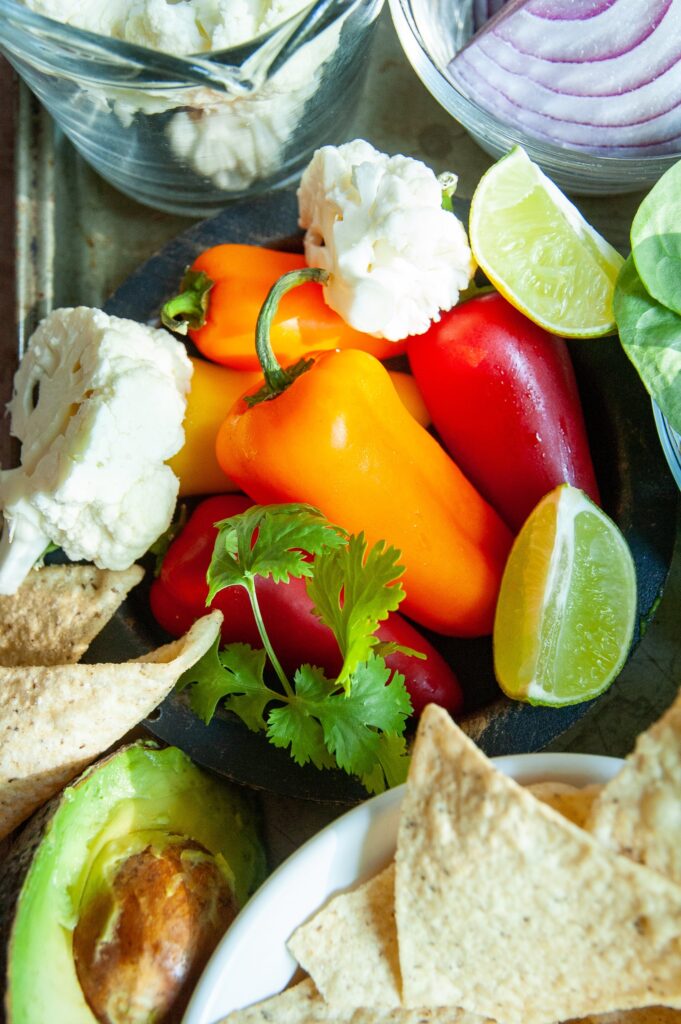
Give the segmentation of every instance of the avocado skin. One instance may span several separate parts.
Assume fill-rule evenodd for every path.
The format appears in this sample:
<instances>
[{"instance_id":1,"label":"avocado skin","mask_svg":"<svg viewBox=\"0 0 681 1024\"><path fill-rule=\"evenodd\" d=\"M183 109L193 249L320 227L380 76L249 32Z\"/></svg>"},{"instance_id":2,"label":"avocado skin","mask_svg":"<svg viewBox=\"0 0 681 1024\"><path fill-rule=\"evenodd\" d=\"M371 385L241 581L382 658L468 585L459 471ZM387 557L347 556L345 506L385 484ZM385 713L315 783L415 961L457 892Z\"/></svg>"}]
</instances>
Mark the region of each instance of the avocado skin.
<instances>
[{"instance_id":1,"label":"avocado skin","mask_svg":"<svg viewBox=\"0 0 681 1024\"><path fill-rule=\"evenodd\" d=\"M57 809L61 798L59 794L33 814L15 835L11 842L8 841L6 851L2 851L2 873L0 877L0 978L6 983L8 971L8 958L11 931L20 892L36 851L41 842L47 826ZM8 1020L4 998L0 1004L0 1024L4 1024Z\"/></svg>"},{"instance_id":2,"label":"avocado skin","mask_svg":"<svg viewBox=\"0 0 681 1024\"><path fill-rule=\"evenodd\" d=\"M0 1024L44 1024L43 1018L15 1011L12 997L13 981L24 967L16 959L16 935L22 916L22 907L33 869L45 843L50 842L61 812L79 790L100 773L116 769L116 762L123 758L135 760L147 754L156 766L165 764L170 797L168 803L170 811L167 829L173 831L172 804L175 797L173 788L187 771L207 789L207 808L211 803L210 793L220 792L236 810L225 831L227 848L234 840L233 828L238 828L243 835L245 853L242 864L234 864L231 858L226 858L235 875L234 887L240 905L254 891L265 877L267 869L264 851L260 841L259 816L249 795L199 769L177 748L159 749L157 743L141 741L120 749L92 765L66 789L33 815L14 837L4 861L0 884L0 977L6 980L5 1004L0 1005ZM78 1014L73 1007L67 1005L62 1019L60 1008L52 1002L50 1017L53 1024L63 1021L69 1024L91 1024L95 1019L89 1010L85 1015ZM45 949L36 952L36 964L44 963L49 951ZM216 844L204 843L205 835L188 836L210 848ZM198 791L191 794L199 807L202 795ZM38 986L36 967L34 963L30 969ZM113 802L110 811L112 819L116 812L116 806ZM215 814L209 823L212 831L215 827ZM79 985L77 998L82 1001ZM223 851L212 849L215 854Z\"/></svg>"}]
</instances>

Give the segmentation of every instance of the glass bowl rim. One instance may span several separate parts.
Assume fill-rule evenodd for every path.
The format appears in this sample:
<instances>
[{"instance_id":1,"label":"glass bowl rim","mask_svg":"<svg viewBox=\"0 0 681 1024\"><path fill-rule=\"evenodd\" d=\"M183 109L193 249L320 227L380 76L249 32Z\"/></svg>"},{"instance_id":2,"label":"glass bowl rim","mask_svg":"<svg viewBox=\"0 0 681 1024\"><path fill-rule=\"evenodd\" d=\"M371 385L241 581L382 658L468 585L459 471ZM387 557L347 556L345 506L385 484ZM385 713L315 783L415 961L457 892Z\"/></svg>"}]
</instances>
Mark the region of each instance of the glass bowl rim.
<instances>
[{"instance_id":1,"label":"glass bowl rim","mask_svg":"<svg viewBox=\"0 0 681 1024\"><path fill-rule=\"evenodd\" d=\"M519 144L528 150L529 155L540 162L549 160L567 165L577 171L581 165L586 170L592 170L596 167L605 171L612 169L613 177L618 178L624 169L633 172L639 168L644 172L669 166L681 159L681 150L668 154L650 154L636 157L593 154L575 147L563 146L528 133L521 129L510 129L501 121L478 104L474 98L463 93L448 76L433 56L418 26L411 0L388 0L396 31L405 54L419 76L441 105L467 129L509 149ZM415 43L421 56L421 61L412 59L409 41ZM522 135L522 143L517 141Z\"/></svg>"},{"instance_id":2,"label":"glass bowl rim","mask_svg":"<svg viewBox=\"0 0 681 1024\"><path fill-rule=\"evenodd\" d=\"M21 28L36 32L53 42L73 48L80 47L85 54L99 53L116 60L175 76L179 79L196 76L191 72L213 74L217 68L239 68L244 61L276 36L281 35L285 47L289 36L295 32L299 24L311 17L319 10L339 8L338 16L347 14L350 10L361 5L365 0L309 0L298 10L269 29L238 44L224 49L181 55L177 55L76 27L31 10L18 0L0 0L0 25L10 21ZM7 36L0 37L0 51L8 44ZM312 36L328 26L324 21L321 30L313 31Z\"/></svg>"}]
</instances>

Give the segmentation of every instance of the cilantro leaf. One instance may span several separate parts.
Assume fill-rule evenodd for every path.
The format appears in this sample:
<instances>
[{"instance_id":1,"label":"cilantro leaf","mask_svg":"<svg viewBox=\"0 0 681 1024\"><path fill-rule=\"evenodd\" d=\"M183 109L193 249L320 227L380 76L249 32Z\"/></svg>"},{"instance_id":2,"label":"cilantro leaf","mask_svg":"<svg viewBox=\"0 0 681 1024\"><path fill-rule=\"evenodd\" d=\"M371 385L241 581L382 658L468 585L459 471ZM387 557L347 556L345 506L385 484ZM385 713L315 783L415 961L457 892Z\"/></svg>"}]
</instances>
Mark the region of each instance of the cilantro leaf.
<instances>
[{"instance_id":1,"label":"cilantro leaf","mask_svg":"<svg viewBox=\"0 0 681 1024\"><path fill-rule=\"evenodd\" d=\"M371 656L368 661L357 666L351 678L350 692L338 694L314 709L322 724L326 745L334 755L339 766L350 773L362 776L371 770L377 760L379 735L377 730L402 733L412 708L403 677L397 672L387 686L390 670L382 659Z\"/></svg>"},{"instance_id":2,"label":"cilantro leaf","mask_svg":"<svg viewBox=\"0 0 681 1024\"><path fill-rule=\"evenodd\" d=\"M322 729L318 721L310 717L297 705L290 704L272 710L269 714L267 736L274 746L285 749L290 747L290 753L295 762L302 766L310 761L319 769L335 767L334 759L325 747Z\"/></svg>"},{"instance_id":3,"label":"cilantro leaf","mask_svg":"<svg viewBox=\"0 0 681 1024\"><path fill-rule=\"evenodd\" d=\"M407 777L410 761L405 738L401 735L389 734L381 734L379 738L376 763L370 772L363 775L361 781L369 793L381 793L386 787L391 788L405 782Z\"/></svg>"},{"instance_id":4,"label":"cilantro leaf","mask_svg":"<svg viewBox=\"0 0 681 1024\"><path fill-rule=\"evenodd\" d=\"M214 715L218 703L225 697L228 708L235 711L252 731L259 731L265 728L264 711L273 694L264 684L265 651L254 649L245 644L231 644L220 654L218 648L220 637L199 661L182 675L178 683L179 688L194 684L189 697L192 710L208 725Z\"/></svg>"},{"instance_id":5,"label":"cilantro leaf","mask_svg":"<svg viewBox=\"0 0 681 1024\"><path fill-rule=\"evenodd\" d=\"M308 557L345 544L345 532L327 521L320 511L307 504L255 505L238 515L217 523L219 531L207 577L209 587L208 604L221 589L238 584L243 584L256 576L271 577L277 582L311 575L314 569Z\"/></svg>"},{"instance_id":6,"label":"cilantro leaf","mask_svg":"<svg viewBox=\"0 0 681 1024\"><path fill-rule=\"evenodd\" d=\"M304 664L295 675L296 699L271 711L268 720L268 737L273 744L280 748L290 747L291 755L298 764L302 765L310 761L318 768L334 767L336 763L334 757L326 748L321 724L311 711L310 701L325 701L334 687L324 676L321 670Z\"/></svg>"},{"instance_id":7,"label":"cilantro leaf","mask_svg":"<svg viewBox=\"0 0 681 1024\"><path fill-rule=\"evenodd\" d=\"M372 656L353 673L351 693L345 693L335 680L327 680L321 669L308 665L301 666L295 674L295 692L292 696L270 689L264 681L265 652L242 644L231 644L218 654L217 643L180 680L180 686L193 685L190 698L193 709L208 725L221 699L226 709L236 713L252 731L265 731L270 742L276 747L288 750L299 766L311 762L319 769L337 766L349 774L359 776L370 792L378 792L403 780L408 760L403 733L411 706L402 675L396 673L386 686L391 673L383 660Z\"/></svg>"},{"instance_id":8,"label":"cilantro leaf","mask_svg":"<svg viewBox=\"0 0 681 1024\"><path fill-rule=\"evenodd\" d=\"M225 673L230 677L231 686L225 700L226 708L237 714L251 731L257 732L265 729L265 707L278 694L265 686L264 679L266 655L264 650L251 648L248 644L234 643L227 646L219 657Z\"/></svg>"},{"instance_id":9,"label":"cilantro leaf","mask_svg":"<svg viewBox=\"0 0 681 1024\"><path fill-rule=\"evenodd\" d=\"M401 653L410 657L414 657L420 660L426 660L427 656L424 652L413 649L394 641L379 641L373 646L372 650L373 654L384 659L395 653Z\"/></svg>"},{"instance_id":10,"label":"cilantro leaf","mask_svg":"<svg viewBox=\"0 0 681 1024\"><path fill-rule=\"evenodd\" d=\"M364 533L349 536L343 547L325 550L316 556L313 576L307 583L308 593L315 605L315 612L333 632L339 645L344 661L338 680L343 687L348 688L350 679L358 664L366 660L379 641L375 634L379 622L397 609L404 596L402 585L396 582L405 570L398 564L399 552L381 540L368 551Z\"/></svg>"},{"instance_id":11,"label":"cilantro leaf","mask_svg":"<svg viewBox=\"0 0 681 1024\"><path fill-rule=\"evenodd\" d=\"M403 733L412 708L403 675L390 671L384 658L398 650L420 658L424 655L396 643L380 641L375 634L380 621L396 610L405 593L398 580L404 570L398 563L399 552L382 541L369 549L364 535L351 536L326 521L319 511L307 505L256 506L217 524L219 532L208 574L209 600L222 588L239 584L247 590L265 650L256 650L245 644L231 644L220 654L216 645L179 681L181 686L192 682L191 705L207 724L219 703L241 718L250 730L264 732L275 747L288 750L299 766L311 762L320 769L335 766L360 778L371 793L404 780L409 759ZM316 615L332 629L344 658L339 678L328 680L321 669L307 664L298 667L292 685L284 673L265 629L255 590L255 579L259 576L280 582L305 577ZM282 689L272 689L265 680L267 658Z\"/></svg>"}]
</instances>

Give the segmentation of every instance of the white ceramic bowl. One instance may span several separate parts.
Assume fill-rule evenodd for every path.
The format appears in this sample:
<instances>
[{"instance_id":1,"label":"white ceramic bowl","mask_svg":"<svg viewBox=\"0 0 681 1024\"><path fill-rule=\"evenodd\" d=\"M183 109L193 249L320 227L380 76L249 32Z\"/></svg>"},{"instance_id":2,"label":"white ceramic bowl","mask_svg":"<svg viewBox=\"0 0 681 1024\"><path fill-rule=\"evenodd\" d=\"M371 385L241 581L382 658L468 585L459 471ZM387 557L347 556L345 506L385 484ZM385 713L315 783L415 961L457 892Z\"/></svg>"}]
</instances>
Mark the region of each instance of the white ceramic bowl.
<instances>
[{"instance_id":1,"label":"white ceramic bowl","mask_svg":"<svg viewBox=\"0 0 681 1024\"><path fill-rule=\"evenodd\" d=\"M405 787L398 787L360 805L333 822L306 843L271 875L238 916L215 951L200 980L186 1012L183 1024L214 1024L234 1009L243 1007L281 991L293 977L297 964L286 948L286 941L294 930L336 893L351 887L375 874L386 865L394 854L400 807ZM499 770L523 784L546 780L559 781L577 786L606 782L615 775L622 763L619 759L594 755L541 753L495 758L493 762Z\"/></svg>"}]
</instances>

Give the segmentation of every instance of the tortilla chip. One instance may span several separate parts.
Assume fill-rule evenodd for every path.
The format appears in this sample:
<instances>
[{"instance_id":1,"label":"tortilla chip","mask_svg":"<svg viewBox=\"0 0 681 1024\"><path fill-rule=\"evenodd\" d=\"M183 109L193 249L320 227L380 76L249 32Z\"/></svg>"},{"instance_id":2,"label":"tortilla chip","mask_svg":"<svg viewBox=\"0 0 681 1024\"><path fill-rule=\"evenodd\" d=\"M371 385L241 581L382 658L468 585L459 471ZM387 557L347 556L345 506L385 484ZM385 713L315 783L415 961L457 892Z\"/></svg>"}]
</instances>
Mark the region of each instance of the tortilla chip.
<instances>
[{"instance_id":1,"label":"tortilla chip","mask_svg":"<svg viewBox=\"0 0 681 1024\"><path fill-rule=\"evenodd\" d=\"M426 1008L412 1009L398 1008L392 1009L360 1008L355 1011L349 1019L350 1024L496 1024L496 1022L486 1020L456 1007L444 1007L442 1008Z\"/></svg>"},{"instance_id":2,"label":"tortilla chip","mask_svg":"<svg viewBox=\"0 0 681 1024\"><path fill-rule=\"evenodd\" d=\"M456 1005L506 1024L549 1024L575 1017L658 1004L681 1006L681 889L655 873L614 854L497 771L443 710L429 705L421 718L400 822L396 860L395 900L404 1005Z\"/></svg>"},{"instance_id":3,"label":"tortilla chip","mask_svg":"<svg viewBox=\"0 0 681 1024\"><path fill-rule=\"evenodd\" d=\"M394 911L394 864L381 874L349 893L337 896L307 923L299 927L288 942L288 948L303 968L311 977L327 1002L337 1007L356 1007L365 1003L370 1006L395 1007L401 1004L401 982ZM581 790L561 782L541 782L527 787L536 797L553 806L571 820L582 819L600 786L591 786ZM353 977L353 984L348 986L347 977Z\"/></svg>"},{"instance_id":4,"label":"tortilla chip","mask_svg":"<svg viewBox=\"0 0 681 1024\"><path fill-rule=\"evenodd\" d=\"M551 805L551 800L559 798L568 793L573 793L577 791L577 787L567 783L551 780L541 781L528 784L524 787L537 798Z\"/></svg>"},{"instance_id":5,"label":"tortilla chip","mask_svg":"<svg viewBox=\"0 0 681 1024\"><path fill-rule=\"evenodd\" d=\"M120 664L0 668L0 838L6 835L96 758L150 713L172 689L181 674L195 663L215 641L222 619L221 613L213 613L199 620L184 637L136 660Z\"/></svg>"},{"instance_id":6,"label":"tortilla chip","mask_svg":"<svg viewBox=\"0 0 681 1024\"><path fill-rule=\"evenodd\" d=\"M526 787L536 798L547 804L563 816L579 827L583 829L592 806L602 787L595 784L580 788L558 782L539 782Z\"/></svg>"},{"instance_id":7,"label":"tortilla chip","mask_svg":"<svg viewBox=\"0 0 681 1024\"><path fill-rule=\"evenodd\" d=\"M102 570L90 565L53 565L31 572L16 594L11 596L0 596L0 666L48 666L78 662L94 638L112 617L128 593L143 578L144 570L137 565L123 571Z\"/></svg>"},{"instance_id":8,"label":"tortilla chip","mask_svg":"<svg viewBox=\"0 0 681 1024\"><path fill-rule=\"evenodd\" d=\"M681 1024L681 1011L672 1008L656 1006L626 1011L620 1011L586 1018L585 1024Z\"/></svg>"},{"instance_id":9,"label":"tortilla chip","mask_svg":"<svg viewBox=\"0 0 681 1024\"><path fill-rule=\"evenodd\" d=\"M324 1001L309 978L279 994L244 1009L234 1011L218 1024L319 1024L336 1021L337 1017Z\"/></svg>"},{"instance_id":10,"label":"tortilla chip","mask_svg":"<svg viewBox=\"0 0 681 1024\"><path fill-rule=\"evenodd\" d=\"M289 950L311 977L326 1001L336 1007L350 1008L380 1006L393 1007L401 1004L399 963L394 913L394 866L390 865L380 874L355 890L337 896L320 912L294 932L288 943Z\"/></svg>"},{"instance_id":11,"label":"tortilla chip","mask_svg":"<svg viewBox=\"0 0 681 1024\"><path fill-rule=\"evenodd\" d=\"M483 1024L480 1019L455 1008L407 1010L403 1009L373 1008L343 1009L331 1006L323 1000L310 979L307 979L278 995L245 1009L234 1012L222 1020L219 1024Z\"/></svg>"},{"instance_id":12,"label":"tortilla chip","mask_svg":"<svg viewBox=\"0 0 681 1024\"><path fill-rule=\"evenodd\" d=\"M619 773L605 786L592 808L585 826L600 843L621 854L658 872L681 885L681 696L679 696L659 721L639 736L634 750Z\"/></svg>"}]
</instances>

